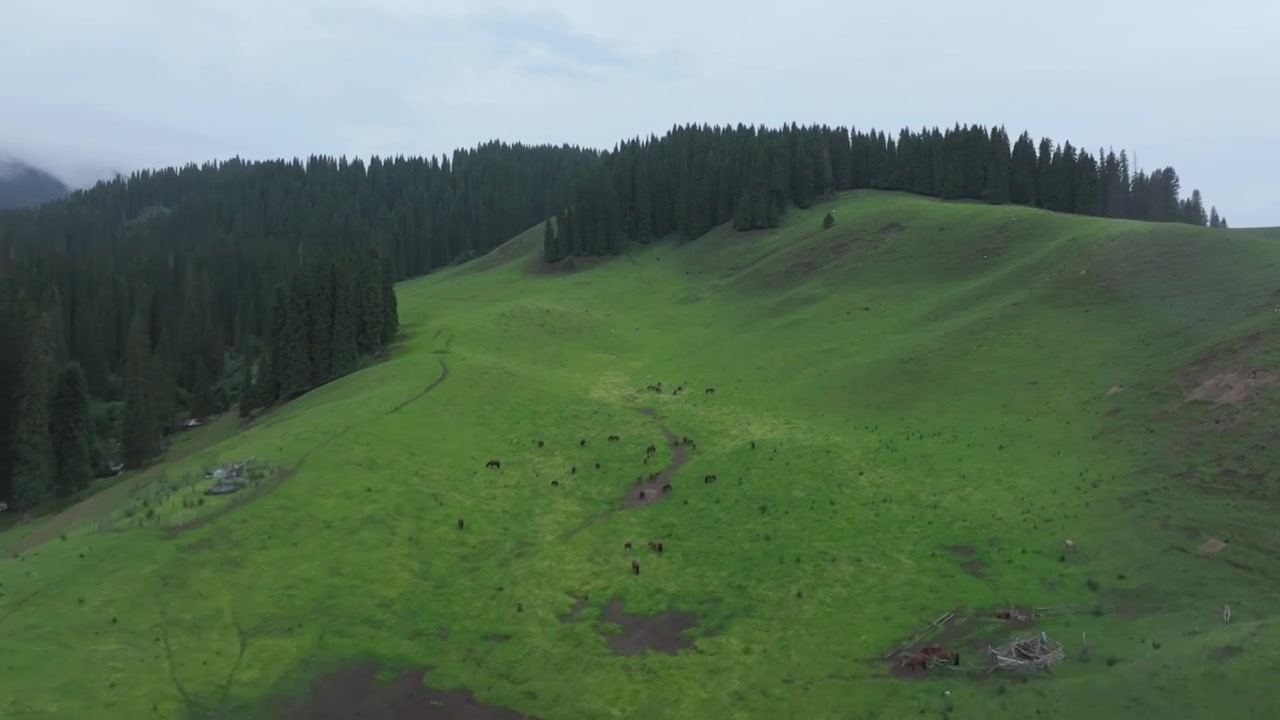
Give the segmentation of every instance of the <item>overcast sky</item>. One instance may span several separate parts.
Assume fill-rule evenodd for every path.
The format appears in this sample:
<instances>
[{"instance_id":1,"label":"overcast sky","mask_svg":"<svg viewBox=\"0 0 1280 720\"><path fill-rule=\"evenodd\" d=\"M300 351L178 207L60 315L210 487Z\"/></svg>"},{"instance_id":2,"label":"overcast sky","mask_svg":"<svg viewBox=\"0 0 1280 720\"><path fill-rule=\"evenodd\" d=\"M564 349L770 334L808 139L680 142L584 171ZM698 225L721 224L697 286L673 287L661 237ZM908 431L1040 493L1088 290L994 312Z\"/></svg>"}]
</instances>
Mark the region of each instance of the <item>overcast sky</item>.
<instances>
[{"instance_id":1,"label":"overcast sky","mask_svg":"<svg viewBox=\"0 0 1280 720\"><path fill-rule=\"evenodd\" d=\"M619 138L662 132L677 123L825 123L889 129L976 122L1083 146L1127 148L1145 169L1174 165L1187 192L1196 187L1236 226L1280 224L1280 140L1280 3L1264 0L993 0L919 0L869 3L852 0L648 0L634 3L570 0L0 0L0 152L16 155L80 184L98 173L230 157L262 158L333 154L440 154L491 139L611 147Z\"/></svg>"}]
</instances>

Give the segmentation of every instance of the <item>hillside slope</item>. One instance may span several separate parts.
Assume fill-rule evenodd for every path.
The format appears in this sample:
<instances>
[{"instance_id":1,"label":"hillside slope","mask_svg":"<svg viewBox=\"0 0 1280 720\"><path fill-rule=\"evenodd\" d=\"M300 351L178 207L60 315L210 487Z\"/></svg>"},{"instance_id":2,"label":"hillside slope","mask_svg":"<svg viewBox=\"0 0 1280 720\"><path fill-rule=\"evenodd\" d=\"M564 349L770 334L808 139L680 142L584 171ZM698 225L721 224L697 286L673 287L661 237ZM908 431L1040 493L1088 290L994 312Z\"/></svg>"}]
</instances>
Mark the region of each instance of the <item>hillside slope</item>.
<instances>
[{"instance_id":1,"label":"hillside slope","mask_svg":"<svg viewBox=\"0 0 1280 720\"><path fill-rule=\"evenodd\" d=\"M61 181L46 172L22 162L11 158L0 157L0 210L35 207L64 197L70 193L70 189Z\"/></svg>"},{"instance_id":2,"label":"hillside slope","mask_svg":"<svg viewBox=\"0 0 1280 720\"><path fill-rule=\"evenodd\" d=\"M532 230L488 258L398 286L404 338L386 361L313 391L204 453L174 464L92 525L0 561L0 629L5 639L0 708L4 717L297 717L412 706L448 717L467 689L484 703L546 718L911 717L944 712L953 718L1270 718L1276 697L1268 670L1277 653L1276 463L1280 233L1144 224L862 191L787 217L780 229L742 234L723 227L690 244L659 243L575 272L547 272ZM1021 684L985 675L985 647L1017 630L991 616L1007 606L1042 609L1033 628L1067 644L1068 658L1052 675ZM909 678L883 658L927 622L955 612L938 639L961 650L962 664ZM232 500L205 496L201 468L251 456L273 472ZM371 691L374 667L399 681Z\"/></svg>"}]
</instances>

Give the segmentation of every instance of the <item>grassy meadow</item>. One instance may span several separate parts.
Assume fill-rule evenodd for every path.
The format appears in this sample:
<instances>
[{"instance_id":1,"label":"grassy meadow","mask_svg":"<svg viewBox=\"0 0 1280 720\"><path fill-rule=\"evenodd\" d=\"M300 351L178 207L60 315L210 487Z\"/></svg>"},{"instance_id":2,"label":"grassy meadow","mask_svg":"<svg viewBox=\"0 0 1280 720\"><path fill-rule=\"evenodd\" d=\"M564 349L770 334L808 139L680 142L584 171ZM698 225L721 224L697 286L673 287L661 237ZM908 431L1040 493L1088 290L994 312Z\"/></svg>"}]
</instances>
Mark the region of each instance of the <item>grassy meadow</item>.
<instances>
[{"instance_id":1,"label":"grassy meadow","mask_svg":"<svg viewBox=\"0 0 1280 720\"><path fill-rule=\"evenodd\" d=\"M466 688L481 701L543 718L1109 718L1272 718L1280 707L1269 671L1280 659L1278 492L1280 333L1280 232L1156 225L860 191L788 216L778 230L740 234L723 227L689 244L665 241L567 271L542 268L538 227L483 259L397 287L403 335L386 361L361 370L130 480L55 518L0 534L0 718L268 718L325 672L359 660L375 662L386 676L422 667L432 688ZM983 649L1015 631L990 613L1008 606L1049 608L1032 628L1066 644L1068 658L1049 675L1021 682L986 674ZM697 613L691 646L677 653L616 654L601 614L616 598L628 614ZM963 665L903 680L882 657L946 611L958 614L945 638L962 651ZM662 429L697 442L660 502L623 510L627 488L672 460ZM206 499L203 468L251 456L269 472L254 489Z\"/></svg>"}]
</instances>

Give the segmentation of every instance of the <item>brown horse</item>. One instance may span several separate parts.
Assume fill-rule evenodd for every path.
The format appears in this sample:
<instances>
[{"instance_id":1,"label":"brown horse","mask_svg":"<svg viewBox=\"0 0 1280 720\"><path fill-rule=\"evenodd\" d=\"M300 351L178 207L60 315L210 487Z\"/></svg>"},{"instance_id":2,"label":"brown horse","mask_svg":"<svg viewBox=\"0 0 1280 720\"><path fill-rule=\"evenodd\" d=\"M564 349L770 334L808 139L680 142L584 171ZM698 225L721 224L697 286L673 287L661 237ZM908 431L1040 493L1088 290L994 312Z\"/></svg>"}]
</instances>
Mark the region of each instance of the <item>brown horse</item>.
<instances>
[{"instance_id":1,"label":"brown horse","mask_svg":"<svg viewBox=\"0 0 1280 720\"><path fill-rule=\"evenodd\" d=\"M904 658L901 662L901 667L907 670L923 672L927 669L932 659L930 656L922 652L918 652Z\"/></svg>"},{"instance_id":2,"label":"brown horse","mask_svg":"<svg viewBox=\"0 0 1280 720\"><path fill-rule=\"evenodd\" d=\"M635 560L631 560L631 567L634 574L638 576L640 573L640 564Z\"/></svg>"},{"instance_id":3,"label":"brown horse","mask_svg":"<svg viewBox=\"0 0 1280 720\"><path fill-rule=\"evenodd\" d=\"M499 469L501 464L499 460L491 460L486 463L486 468L490 468Z\"/></svg>"}]
</instances>

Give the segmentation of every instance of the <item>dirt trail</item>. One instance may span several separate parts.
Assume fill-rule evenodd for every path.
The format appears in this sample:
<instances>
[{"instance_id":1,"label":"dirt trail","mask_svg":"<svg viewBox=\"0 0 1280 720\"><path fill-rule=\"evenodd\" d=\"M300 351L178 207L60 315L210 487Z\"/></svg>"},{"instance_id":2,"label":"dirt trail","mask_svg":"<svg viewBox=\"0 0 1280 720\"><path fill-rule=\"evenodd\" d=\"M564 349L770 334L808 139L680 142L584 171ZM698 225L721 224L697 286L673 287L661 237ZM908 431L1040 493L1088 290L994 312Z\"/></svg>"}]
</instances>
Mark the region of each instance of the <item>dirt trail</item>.
<instances>
[{"instance_id":1,"label":"dirt trail","mask_svg":"<svg viewBox=\"0 0 1280 720\"><path fill-rule=\"evenodd\" d=\"M405 407L421 398L429 393L447 379L449 372L447 364L443 359L440 359L440 375L420 392L396 405L388 414L393 414L398 412ZM448 340L452 341L452 335Z\"/></svg>"},{"instance_id":2,"label":"dirt trail","mask_svg":"<svg viewBox=\"0 0 1280 720\"><path fill-rule=\"evenodd\" d=\"M687 448L679 442L680 438L664 425L660 429L673 453L673 460L650 480L633 484L628 489L620 509L633 509L653 504L665 498L669 493L662 492L662 487L670 483L677 472L691 457ZM560 539L569 540L583 530L598 522L608 518L617 510L608 510L589 517L585 520L562 535ZM655 411L651 408L637 408L638 411L647 416L656 416Z\"/></svg>"},{"instance_id":3,"label":"dirt trail","mask_svg":"<svg viewBox=\"0 0 1280 720\"><path fill-rule=\"evenodd\" d=\"M640 507L655 503L667 495L662 492L662 487L670 482L675 473L689 460L690 455L688 449L680 443L680 438L666 427L662 425L661 430L673 452L673 461L652 479L642 483L634 485L629 489L623 505L625 509Z\"/></svg>"},{"instance_id":4,"label":"dirt trail","mask_svg":"<svg viewBox=\"0 0 1280 720\"><path fill-rule=\"evenodd\" d=\"M378 718L388 720L419 720L425 718L436 720L540 720L534 716L482 703L465 690L437 690L423 684L424 670L407 670L387 684L377 680L377 667L367 662L339 669L317 680L308 696L288 703L282 703L277 716L289 720L348 720L352 718Z\"/></svg>"}]
</instances>

